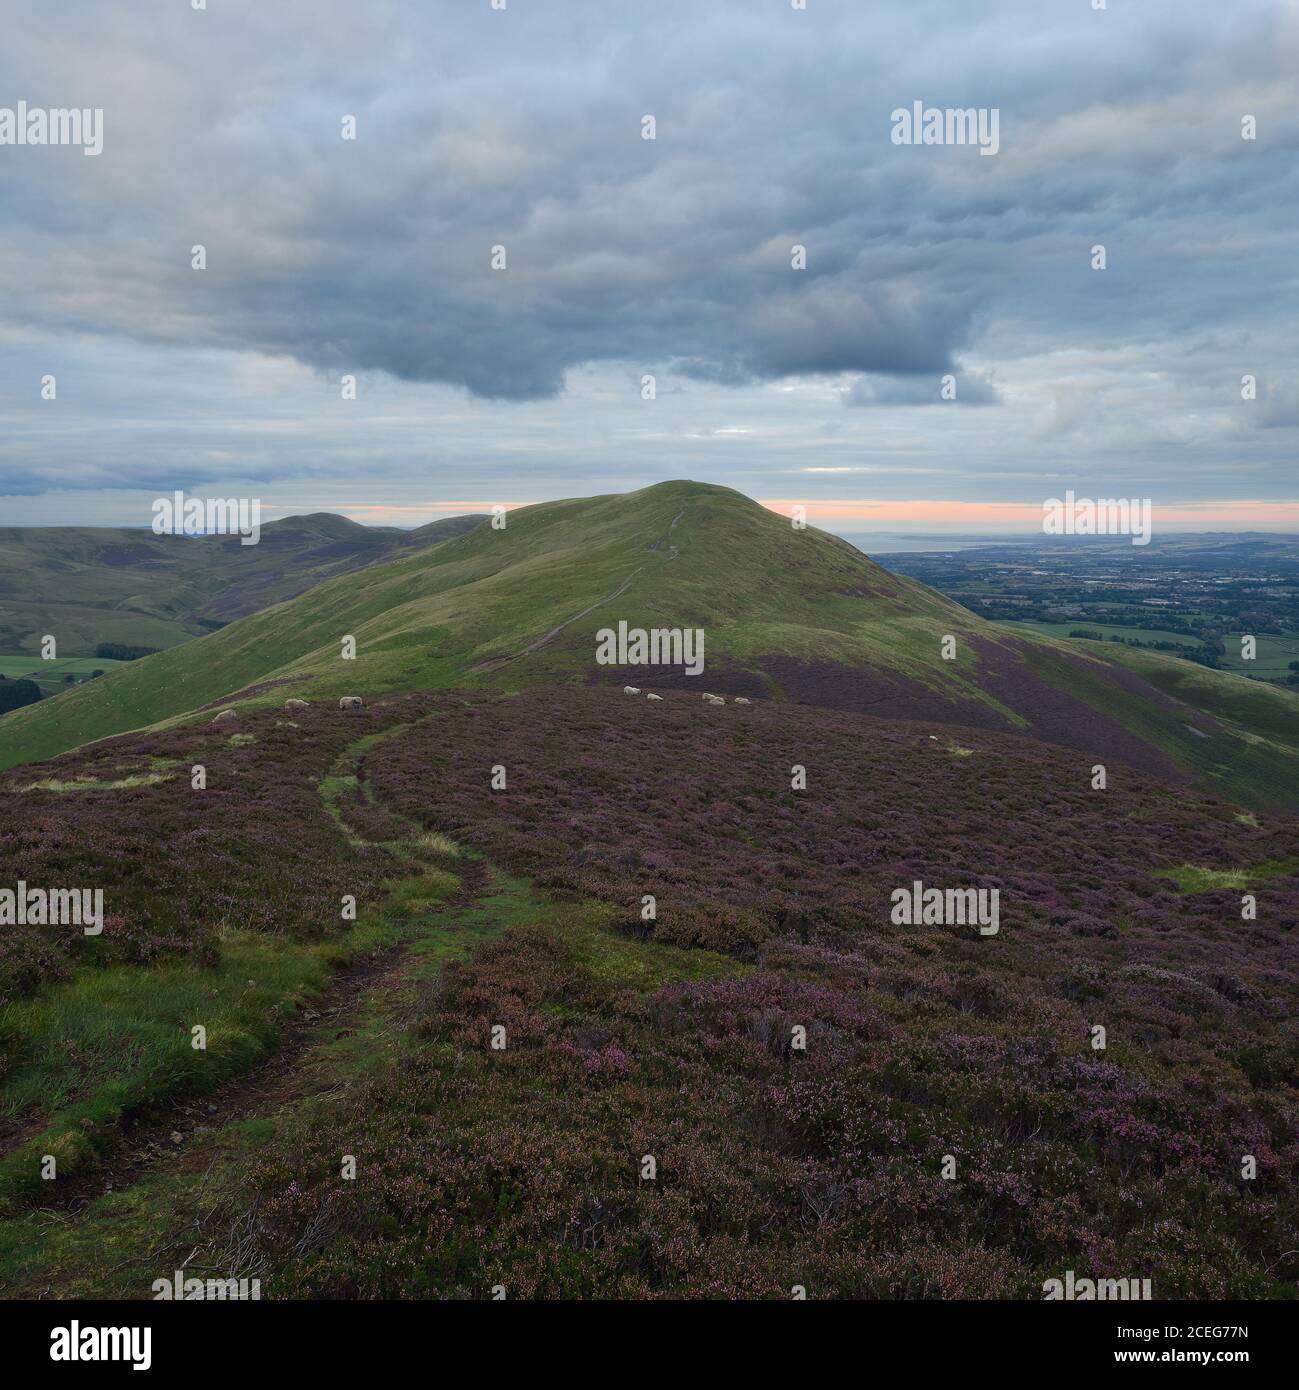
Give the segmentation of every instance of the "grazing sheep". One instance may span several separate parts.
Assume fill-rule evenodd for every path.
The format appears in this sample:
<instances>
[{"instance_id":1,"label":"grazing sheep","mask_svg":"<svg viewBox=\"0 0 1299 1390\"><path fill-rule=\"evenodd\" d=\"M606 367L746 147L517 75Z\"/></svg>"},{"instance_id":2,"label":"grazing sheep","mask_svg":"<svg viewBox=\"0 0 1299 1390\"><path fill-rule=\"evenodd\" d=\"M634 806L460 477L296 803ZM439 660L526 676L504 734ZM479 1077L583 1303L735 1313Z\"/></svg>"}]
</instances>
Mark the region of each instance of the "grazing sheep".
<instances>
[{"instance_id":1,"label":"grazing sheep","mask_svg":"<svg viewBox=\"0 0 1299 1390\"><path fill-rule=\"evenodd\" d=\"M628 686L624 686L623 693L627 695L635 696L640 694L639 688Z\"/></svg>"},{"instance_id":2,"label":"grazing sheep","mask_svg":"<svg viewBox=\"0 0 1299 1390\"><path fill-rule=\"evenodd\" d=\"M232 709L225 709L218 713L211 722L215 724L225 724L237 720L238 716L236 711Z\"/></svg>"},{"instance_id":3,"label":"grazing sheep","mask_svg":"<svg viewBox=\"0 0 1299 1390\"><path fill-rule=\"evenodd\" d=\"M735 697L734 702L736 704L742 704L747 705L752 702L746 697Z\"/></svg>"},{"instance_id":4,"label":"grazing sheep","mask_svg":"<svg viewBox=\"0 0 1299 1390\"><path fill-rule=\"evenodd\" d=\"M663 698L659 695L650 692L646 697L649 701L657 701L661 702Z\"/></svg>"},{"instance_id":5,"label":"grazing sheep","mask_svg":"<svg viewBox=\"0 0 1299 1390\"><path fill-rule=\"evenodd\" d=\"M339 708L343 710L358 709L362 707L363 703L362 698L358 696L346 696L339 699Z\"/></svg>"},{"instance_id":6,"label":"grazing sheep","mask_svg":"<svg viewBox=\"0 0 1299 1390\"><path fill-rule=\"evenodd\" d=\"M707 695L704 697L710 704L719 705L724 705L725 701L723 697L712 695Z\"/></svg>"},{"instance_id":7,"label":"grazing sheep","mask_svg":"<svg viewBox=\"0 0 1299 1390\"><path fill-rule=\"evenodd\" d=\"M295 698L291 698L285 702L283 707L286 712L291 712L308 708L309 706L308 702L304 700Z\"/></svg>"}]
</instances>

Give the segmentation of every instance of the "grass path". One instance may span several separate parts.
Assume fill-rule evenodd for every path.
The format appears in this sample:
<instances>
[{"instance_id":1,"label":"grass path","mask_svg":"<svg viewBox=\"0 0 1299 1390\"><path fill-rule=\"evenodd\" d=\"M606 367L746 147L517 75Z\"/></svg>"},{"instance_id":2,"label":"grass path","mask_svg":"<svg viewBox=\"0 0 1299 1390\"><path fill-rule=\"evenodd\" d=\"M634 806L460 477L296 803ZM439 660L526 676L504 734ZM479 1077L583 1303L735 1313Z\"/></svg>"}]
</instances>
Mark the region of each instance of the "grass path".
<instances>
[{"instance_id":1,"label":"grass path","mask_svg":"<svg viewBox=\"0 0 1299 1390\"><path fill-rule=\"evenodd\" d=\"M147 1284L180 1266L197 1275L204 1267L239 1270L239 1220L225 1226L227 1205L236 1205L250 1161L286 1117L326 1098L349 1080L390 1064L409 1041L405 1020L420 989L452 959L463 958L510 927L534 919L545 907L526 884L440 837L425 836L412 824L409 840L383 843L386 849L403 851L410 875L394 881L376 913L386 929L371 948L343 967L292 1018L271 1054L238 1071L211 1091L135 1110L117 1129L111 1142L38 1191L40 1207L10 1203L12 1219L0 1224L0 1297L147 1297ZM340 821L337 803L342 792L356 785L364 753L380 739L402 732L403 725L349 746L321 785L322 800L357 851L369 844Z\"/></svg>"},{"instance_id":2,"label":"grass path","mask_svg":"<svg viewBox=\"0 0 1299 1390\"><path fill-rule=\"evenodd\" d=\"M388 883L385 899L358 928L366 946L309 995L293 997L274 1046L202 1093L181 1092L130 1112L111 1138L53 1183L42 1183L28 1201L11 1199L0 1227L0 1298L150 1298L152 1283L183 1269L187 1277L268 1278L259 1253L257 1198L248 1191L247 1174L269 1146L332 1127L355 1087L386 1074L422 1045L416 1023L444 967L516 928L534 925L562 934L585 970L612 986L644 994L669 981L744 972L746 967L711 952L633 940L613 930L608 904L556 904L485 858L384 809L404 838L381 841L411 872ZM355 741L320 782L321 801L357 854L375 848L344 820L344 798L355 794L374 805L363 757L381 738L399 735L407 725ZM135 971L146 987L157 971Z\"/></svg>"},{"instance_id":3,"label":"grass path","mask_svg":"<svg viewBox=\"0 0 1299 1390\"><path fill-rule=\"evenodd\" d=\"M424 914L414 935L319 1004L271 1061L202 1101L188 1104L136 1133L114 1166L72 1184L62 1198L0 1226L0 1297L145 1298L154 1279L169 1278L178 1267L192 1277L261 1277L249 1238L257 1212L244 1187L247 1172L261 1151L286 1129L316 1123L334 1095L366 1077L391 1068L416 1039L408 1023L423 988L446 964L537 915L544 907L527 886L478 859L466 877L467 893Z\"/></svg>"},{"instance_id":4,"label":"grass path","mask_svg":"<svg viewBox=\"0 0 1299 1390\"><path fill-rule=\"evenodd\" d=\"M315 940L280 938L235 930L224 936L215 967L185 957L162 960L148 969L127 965L83 969L67 980L0 1010L0 1025L10 1046L0 1090L0 1214L6 1203L46 1199L50 1187L42 1171L47 1154L56 1160L59 1185L104 1164L130 1130L164 1106L207 1093L259 1064L300 1027L303 1011L342 988L375 957L412 931L412 913L455 890L458 877L437 868L428 850L414 840L385 845L403 874L387 884L383 899L365 905L350 930ZM332 800L367 748L406 725L354 742L321 785L323 801L354 850L367 848L342 821ZM207 1030L207 1048L195 1051L183 1018L201 1022Z\"/></svg>"}]
</instances>

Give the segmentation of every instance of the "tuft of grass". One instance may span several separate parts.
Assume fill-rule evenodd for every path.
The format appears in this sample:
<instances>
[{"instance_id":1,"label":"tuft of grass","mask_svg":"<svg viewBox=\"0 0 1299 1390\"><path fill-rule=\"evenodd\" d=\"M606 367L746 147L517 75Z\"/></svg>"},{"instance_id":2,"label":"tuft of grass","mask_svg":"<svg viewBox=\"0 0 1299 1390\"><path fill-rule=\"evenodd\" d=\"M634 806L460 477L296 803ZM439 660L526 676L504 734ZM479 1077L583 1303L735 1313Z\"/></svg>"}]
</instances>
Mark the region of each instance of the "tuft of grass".
<instances>
[{"instance_id":1,"label":"tuft of grass","mask_svg":"<svg viewBox=\"0 0 1299 1390\"><path fill-rule=\"evenodd\" d=\"M417 836L415 842L418 847L451 858L459 858L463 851L450 839L439 832L431 831L425 831Z\"/></svg>"},{"instance_id":2,"label":"tuft of grass","mask_svg":"<svg viewBox=\"0 0 1299 1390\"><path fill-rule=\"evenodd\" d=\"M561 918L562 938L572 950L578 967L602 985L646 994L668 984L749 973L752 967L730 956L702 948L686 948L663 942L635 940L616 931L612 920L625 914L609 904L590 902L566 910Z\"/></svg>"},{"instance_id":3,"label":"tuft of grass","mask_svg":"<svg viewBox=\"0 0 1299 1390\"><path fill-rule=\"evenodd\" d=\"M21 786L18 790L24 792L40 790L58 793L71 793L87 791L112 791L134 787L159 784L167 780L171 774L159 773L141 773L110 780L89 778L71 779L48 778Z\"/></svg>"},{"instance_id":4,"label":"tuft of grass","mask_svg":"<svg viewBox=\"0 0 1299 1390\"><path fill-rule=\"evenodd\" d=\"M1223 889L1244 889L1262 880L1299 871L1299 858L1264 862L1258 865L1229 869L1218 869L1187 864L1153 871L1153 876L1172 880L1181 893L1197 893Z\"/></svg>"},{"instance_id":5,"label":"tuft of grass","mask_svg":"<svg viewBox=\"0 0 1299 1390\"><path fill-rule=\"evenodd\" d=\"M385 910L391 915L407 919L427 912L450 896L460 884L457 876L441 869L429 868L416 875L384 885L387 891Z\"/></svg>"}]
</instances>

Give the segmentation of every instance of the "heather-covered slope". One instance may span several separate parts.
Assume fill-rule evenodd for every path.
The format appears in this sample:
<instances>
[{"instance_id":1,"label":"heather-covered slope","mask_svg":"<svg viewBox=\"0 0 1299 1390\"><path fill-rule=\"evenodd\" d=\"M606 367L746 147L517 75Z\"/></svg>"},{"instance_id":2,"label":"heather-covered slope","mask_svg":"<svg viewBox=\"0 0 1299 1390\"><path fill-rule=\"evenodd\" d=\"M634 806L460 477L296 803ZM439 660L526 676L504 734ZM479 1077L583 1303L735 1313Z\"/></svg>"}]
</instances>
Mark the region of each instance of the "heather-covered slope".
<instances>
[{"instance_id":1,"label":"heather-covered slope","mask_svg":"<svg viewBox=\"0 0 1299 1390\"><path fill-rule=\"evenodd\" d=\"M108 924L101 938L4 929L0 990L9 1004L0 1044L0 1280L10 1292L139 1296L177 1258L263 1277L266 1297L489 1297L663 1297L882 1297L1039 1298L1049 1277L1150 1278L1155 1297L1293 1297L1299 1045L1299 821L1242 815L1216 799L1120 770L1097 792L1080 755L1026 737L763 702L715 707L673 691L660 703L567 686L503 698L485 692L406 696L348 715L318 704L290 720L277 710L126 738L0 778L0 851L4 881L103 883ZM913 882L1000 892L1000 931L891 922L890 893ZM319 961L402 944L358 1012L321 1001ZM316 1048L276 1078L229 1097L222 1086L288 1030L317 1027ZM130 1117L196 1092L194 1103L126 1137ZM39 1155L59 1154L59 1181L39 1181ZM358 924L338 920L340 893L357 895ZM192 1022L209 1025L208 1051L190 1049ZM207 790L190 789L192 763L209 768ZM343 1153L356 1156L357 1178L339 1180Z\"/></svg>"},{"instance_id":2,"label":"heather-covered slope","mask_svg":"<svg viewBox=\"0 0 1299 1390\"><path fill-rule=\"evenodd\" d=\"M45 706L0 721L0 766L55 753L80 742L225 703L269 704L294 694L324 700L354 691L378 693L458 684L514 689L557 681L657 679L660 684L727 690L899 717L931 717L965 725L1035 731L1105 761L1122 761L1167 778L1193 778L1256 805L1294 799L1299 767L1299 698L1280 691L1264 726L1255 727L1242 680L1213 673L1208 684L1170 695L1130 668L1086 648L1007 631L968 612L934 591L884 570L843 541L813 529L802 530L729 489L677 481L630 494L548 503L517 510L502 531L485 526L437 548L337 579L180 649L147 659ZM632 627L700 627L706 635L706 676L598 667L595 632L622 620ZM357 660L342 660L342 639L356 637ZM943 659L943 641L955 638L955 658ZM1198 713L1212 702L1212 720Z\"/></svg>"}]
</instances>

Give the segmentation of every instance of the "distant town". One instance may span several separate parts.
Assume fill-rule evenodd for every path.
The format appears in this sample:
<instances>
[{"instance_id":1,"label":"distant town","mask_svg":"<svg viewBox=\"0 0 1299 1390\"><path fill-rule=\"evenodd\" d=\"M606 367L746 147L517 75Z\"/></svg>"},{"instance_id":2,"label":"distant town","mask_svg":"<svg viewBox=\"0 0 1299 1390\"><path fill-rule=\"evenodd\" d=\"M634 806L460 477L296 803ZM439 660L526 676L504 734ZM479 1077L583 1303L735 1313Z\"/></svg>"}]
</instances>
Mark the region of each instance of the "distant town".
<instances>
[{"instance_id":1,"label":"distant town","mask_svg":"<svg viewBox=\"0 0 1299 1390\"><path fill-rule=\"evenodd\" d=\"M880 556L887 567L933 586L985 618L1063 636L1113 642L1165 652L1272 683L1299 685L1299 537L1267 533L1219 533L1158 538L1148 547L1132 547L1124 537L1084 541L1003 542L951 551L939 550ZM1254 657L1244 655L1243 637L1255 637Z\"/></svg>"}]
</instances>

